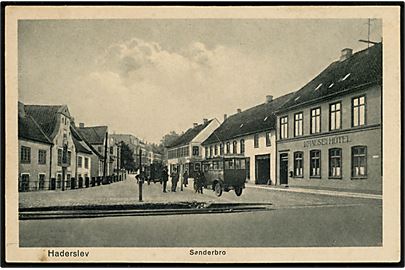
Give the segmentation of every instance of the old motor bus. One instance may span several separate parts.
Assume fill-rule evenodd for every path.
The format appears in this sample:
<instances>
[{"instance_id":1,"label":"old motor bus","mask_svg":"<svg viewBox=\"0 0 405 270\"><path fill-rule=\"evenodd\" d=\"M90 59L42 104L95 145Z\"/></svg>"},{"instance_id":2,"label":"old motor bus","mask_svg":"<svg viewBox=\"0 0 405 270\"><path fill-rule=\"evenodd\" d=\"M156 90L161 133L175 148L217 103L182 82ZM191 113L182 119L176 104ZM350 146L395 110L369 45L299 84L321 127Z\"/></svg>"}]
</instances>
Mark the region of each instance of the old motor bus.
<instances>
[{"instance_id":1,"label":"old motor bus","mask_svg":"<svg viewBox=\"0 0 405 270\"><path fill-rule=\"evenodd\" d=\"M202 170L203 170L206 182L206 188L212 189L218 197L221 196L223 191L227 192L231 190L234 190L237 196L241 195L244 188L245 188L246 174L246 158L239 156L227 156L223 157L218 157L206 160L202 162Z\"/></svg>"}]
</instances>

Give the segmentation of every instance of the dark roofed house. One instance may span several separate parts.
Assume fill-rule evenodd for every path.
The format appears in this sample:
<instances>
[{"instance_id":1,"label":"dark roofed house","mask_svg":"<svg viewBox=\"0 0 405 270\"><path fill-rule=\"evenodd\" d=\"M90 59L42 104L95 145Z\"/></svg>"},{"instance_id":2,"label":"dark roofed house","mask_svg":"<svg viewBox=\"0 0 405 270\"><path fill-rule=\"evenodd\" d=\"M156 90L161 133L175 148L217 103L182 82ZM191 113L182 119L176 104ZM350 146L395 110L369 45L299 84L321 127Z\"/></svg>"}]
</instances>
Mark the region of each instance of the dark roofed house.
<instances>
[{"instance_id":1,"label":"dark roofed house","mask_svg":"<svg viewBox=\"0 0 405 270\"><path fill-rule=\"evenodd\" d=\"M371 47L353 54L351 49L344 49L339 60L332 63L324 70L295 93L277 112L277 153L278 162L277 175L277 183L292 186L306 186L337 189L364 190L381 193L382 187L381 111L382 71L382 44L379 43Z\"/></svg>"},{"instance_id":2,"label":"dark roofed house","mask_svg":"<svg viewBox=\"0 0 405 270\"><path fill-rule=\"evenodd\" d=\"M204 119L202 124L194 123L192 128L190 128L183 134L169 145L167 147L169 172L171 173L175 168L178 172L183 173L186 169L192 178L194 176L194 172L200 168L193 165L198 164L198 162L202 160L202 156L203 150L201 143L208 138L211 134L220 124L217 119Z\"/></svg>"},{"instance_id":3,"label":"dark roofed house","mask_svg":"<svg viewBox=\"0 0 405 270\"><path fill-rule=\"evenodd\" d=\"M238 110L236 114L227 117L224 121L202 144L205 148L205 158L211 158L216 156L231 155L241 155L246 157L247 163L247 174L246 176L248 180L258 184L264 184L273 183L276 178L275 172L276 164L275 154L276 118L275 111L285 104L291 97L293 93L273 99L270 95L266 97L266 102L248 109L244 111Z\"/></svg>"}]
</instances>

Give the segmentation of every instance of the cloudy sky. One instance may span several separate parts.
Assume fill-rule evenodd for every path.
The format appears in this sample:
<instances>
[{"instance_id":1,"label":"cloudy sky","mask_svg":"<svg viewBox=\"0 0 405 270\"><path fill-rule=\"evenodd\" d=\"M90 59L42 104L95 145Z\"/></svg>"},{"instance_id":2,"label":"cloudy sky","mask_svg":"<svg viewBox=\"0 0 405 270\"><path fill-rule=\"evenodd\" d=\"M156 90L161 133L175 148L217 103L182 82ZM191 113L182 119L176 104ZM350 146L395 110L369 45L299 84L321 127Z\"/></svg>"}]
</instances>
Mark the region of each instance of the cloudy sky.
<instances>
[{"instance_id":1,"label":"cloudy sky","mask_svg":"<svg viewBox=\"0 0 405 270\"><path fill-rule=\"evenodd\" d=\"M202 20L62 20L20 21L18 30L19 48L19 100L27 104L67 104L77 123L83 122L87 125L109 125L110 132L131 133L150 142L158 142L162 136L172 130L180 132L190 128L193 122L202 122L203 118L216 118L221 121L224 114L234 114L237 108L245 109L264 102L265 96L269 94L275 97L297 90L309 81L332 62L339 58L341 49L349 47L355 51L367 48L366 44L358 42L359 39L367 39L367 20L271 20L267 19L253 20L214 19ZM381 21L373 20L371 27L371 39L381 41Z\"/></svg>"}]
</instances>

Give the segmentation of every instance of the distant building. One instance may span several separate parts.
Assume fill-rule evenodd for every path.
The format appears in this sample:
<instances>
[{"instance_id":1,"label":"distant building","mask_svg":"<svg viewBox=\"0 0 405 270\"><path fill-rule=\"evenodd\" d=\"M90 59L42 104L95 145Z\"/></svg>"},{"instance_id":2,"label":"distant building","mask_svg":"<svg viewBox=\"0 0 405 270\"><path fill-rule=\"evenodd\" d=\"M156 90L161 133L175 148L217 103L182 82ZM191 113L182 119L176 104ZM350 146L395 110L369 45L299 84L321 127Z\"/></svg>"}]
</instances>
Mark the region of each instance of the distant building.
<instances>
[{"instance_id":1,"label":"distant building","mask_svg":"<svg viewBox=\"0 0 405 270\"><path fill-rule=\"evenodd\" d=\"M76 167L76 163L73 157L76 155L73 141L70 129L70 125L71 117L67 105L24 105L24 107L26 114L33 118L45 135L49 138L53 145L49 159L50 165L50 169L49 174L51 179L49 185L49 189L53 190L57 189L61 189L63 190L70 187L71 182L70 178L74 175Z\"/></svg>"},{"instance_id":2,"label":"distant building","mask_svg":"<svg viewBox=\"0 0 405 270\"><path fill-rule=\"evenodd\" d=\"M344 49L340 60L332 63L323 71L298 91L294 95L277 113L277 135L278 183L285 185L341 188L382 191L382 128L381 94L382 88L382 43L353 54L351 49Z\"/></svg>"},{"instance_id":3,"label":"distant building","mask_svg":"<svg viewBox=\"0 0 405 270\"><path fill-rule=\"evenodd\" d=\"M203 143L205 156L203 158L208 159L219 156L238 155L246 157L246 178L253 183L260 184L274 184L276 179L276 117L274 112L284 104L293 94L288 94L273 100L272 96L266 96L266 102L243 111L238 109L236 114L229 116L224 115L224 121Z\"/></svg>"},{"instance_id":4,"label":"distant building","mask_svg":"<svg viewBox=\"0 0 405 270\"><path fill-rule=\"evenodd\" d=\"M185 133L178 138L169 145L167 146L169 174L175 169L180 173L183 173L186 169L192 177L200 168L202 159L204 155L204 150L201 144L210 136L215 129L219 127L220 123L216 118L209 120L205 118L202 124L194 123L192 128L188 129Z\"/></svg>"},{"instance_id":5,"label":"distant building","mask_svg":"<svg viewBox=\"0 0 405 270\"><path fill-rule=\"evenodd\" d=\"M24 104L18 102L18 136L19 170L19 191L48 190L50 186L50 177L51 171L50 169L51 155L53 143L43 131L37 122L30 116L26 114Z\"/></svg>"}]
</instances>

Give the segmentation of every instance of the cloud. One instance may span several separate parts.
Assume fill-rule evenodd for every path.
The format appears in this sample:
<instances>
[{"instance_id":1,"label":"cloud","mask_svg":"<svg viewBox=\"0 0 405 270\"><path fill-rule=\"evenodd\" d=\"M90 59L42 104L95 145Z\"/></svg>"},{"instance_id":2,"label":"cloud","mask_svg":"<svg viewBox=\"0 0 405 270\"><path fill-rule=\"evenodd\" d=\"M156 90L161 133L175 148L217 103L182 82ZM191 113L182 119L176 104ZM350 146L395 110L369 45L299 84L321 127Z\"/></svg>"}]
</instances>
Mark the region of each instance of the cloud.
<instances>
[{"instance_id":1,"label":"cloud","mask_svg":"<svg viewBox=\"0 0 405 270\"><path fill-rule=\"evenodd\" d=\"M133 38L127 41L110 45L97 61L97 68L83 78L79 79L77 89L81 89L81 95L87 97L90 101L88 106L95 108L107 105L109 115L99 116L100 120L107 119L114 130L123 132L127 130L138 136L145 137L157 142L167 131L176 130L180 132L190 127L193 122L199 122L204 118L221 117L225 113L232 113L238 108L258 103L258 95L262 98L260 91L266 89L265 81L269 73L269 64L239 51L235 48L219 46L210 49L203 43L197 41L175 51L169 51L159 44L154 42L148 42L137 38ZM95 117L88 113L87 118ZM113 119L122 119L118 121Z\"/></svg>"}]
</instances>

